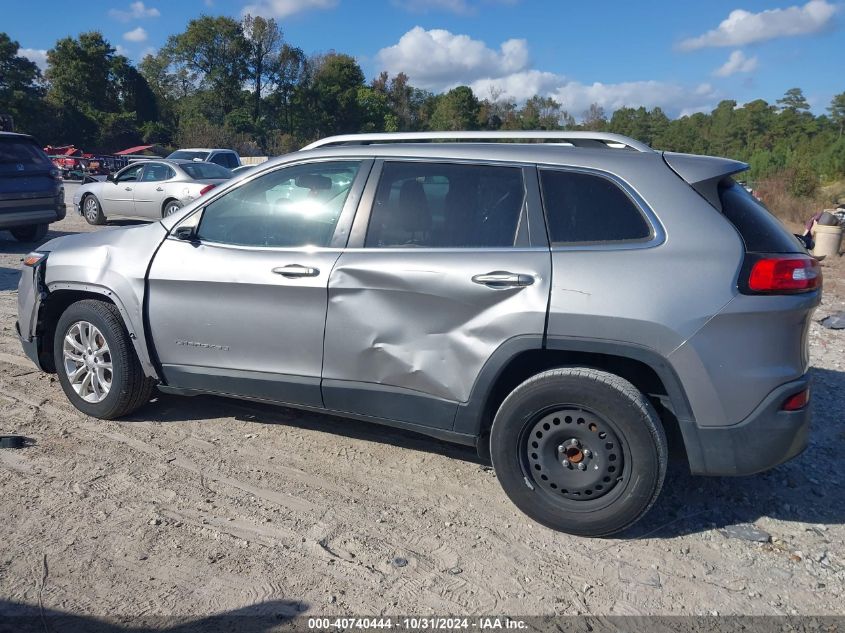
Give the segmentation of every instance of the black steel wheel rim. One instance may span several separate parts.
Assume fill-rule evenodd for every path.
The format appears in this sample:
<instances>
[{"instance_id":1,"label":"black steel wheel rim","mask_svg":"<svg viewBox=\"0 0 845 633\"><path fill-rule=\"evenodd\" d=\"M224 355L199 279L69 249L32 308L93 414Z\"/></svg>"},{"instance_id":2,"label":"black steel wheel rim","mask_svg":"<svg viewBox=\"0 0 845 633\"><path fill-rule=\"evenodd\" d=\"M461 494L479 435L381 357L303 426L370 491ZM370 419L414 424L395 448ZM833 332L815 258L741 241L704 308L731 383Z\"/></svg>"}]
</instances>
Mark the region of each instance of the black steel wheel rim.
<instances>
[{"instance_id":1,"label":"black steel wheel rim","mask_svg":"<svg viewBox=\"0 0 845 633\"><path fill-rule=\"evenodd\" d=\"M568 505L574 502L580 505L594 500L609 501L608 497L615 497L624 489L628 463L630 459L614 425L600 415L588 409L572 405L562 405L534 417L525 427L521 442L522 463L528 479L554 501Z\"/></svg>"}]
</instances>

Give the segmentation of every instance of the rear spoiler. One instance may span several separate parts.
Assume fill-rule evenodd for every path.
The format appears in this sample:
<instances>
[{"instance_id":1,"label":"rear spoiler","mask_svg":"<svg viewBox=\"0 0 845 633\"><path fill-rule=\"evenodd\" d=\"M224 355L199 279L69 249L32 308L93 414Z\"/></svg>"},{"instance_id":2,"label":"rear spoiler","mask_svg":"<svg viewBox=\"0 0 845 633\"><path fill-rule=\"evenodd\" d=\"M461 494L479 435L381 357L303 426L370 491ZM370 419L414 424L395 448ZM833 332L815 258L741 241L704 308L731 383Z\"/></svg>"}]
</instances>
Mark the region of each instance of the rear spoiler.
<instances>
[{"instance_id":1,"label":"rear spoiler","mask_svg":"<svg viewBox=\"0 0 845 633\"><path fill-rule=\"evenodd\" d=\"M667 165L681 178L691 186L714 207L721 211L722 209L718 193L718 184L723 178L750 169L748 164L730 159L717 157L669 152L663 152L663 158Z\"/></svg>"}]
</instances>

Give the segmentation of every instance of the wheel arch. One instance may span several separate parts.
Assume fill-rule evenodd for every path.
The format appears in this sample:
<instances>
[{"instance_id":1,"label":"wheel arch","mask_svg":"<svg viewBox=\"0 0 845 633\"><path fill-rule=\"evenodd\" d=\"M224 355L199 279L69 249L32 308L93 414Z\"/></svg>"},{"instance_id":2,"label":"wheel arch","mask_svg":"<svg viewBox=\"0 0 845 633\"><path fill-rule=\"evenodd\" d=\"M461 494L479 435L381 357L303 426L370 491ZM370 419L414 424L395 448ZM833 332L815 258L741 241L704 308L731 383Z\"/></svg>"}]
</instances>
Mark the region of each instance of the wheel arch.
<instances>
[{"instance_id":1,"label":"wheel arch","mask_svg":"<svg viewBox=\"0 0 845 633\"><path fill-rule=\"evenodd\" d=\"M469 401L460 405L455 418L454 431L476 436L479 453L485 457L488 453L487 437L496 412L505 398L515 387L528 378L549 369L567 366L580 366L607 371L626 379L656 402L666 431L675 450L684 450L687 445L685 428L694 423L688 400L677 375L667 360L656 351L638 345L618 342L549 337L544 341L541 336L513 338L497 349L482 369L473 388Z\"/></svg>"},{"instance_id":2,"label":"wheel arch","mask_svg":"<svg viewBox=\"0 0 845 633\"><path fill-rule=\"evenodd\" d=\"M139 336L137 329L133 325L127 310L118 296L107 288L90 284L79 284L63 282L51 284L46 297L39 306L36 330L38 338L38 353L39 363L44 370L51 373L55 372L53 356L53 345L56 326L60 317L69 306L86 299L93 299L116 305L142 367L146 375L153 378L158 378L147 351L143 333Z\"/></svg>"},{"instance_id":3,"label":"wheel arch","mask_svg":"<svg viewBox=\"0 0 845 633\"><path fill-rule=\"evenodd\" d=\"M160 210L162 218L166 217L165 214L165 210L169 202L179 202L183 206L184 206L179 198L172 195L168 195L162 202Z\"/></svg>"}]
</instances>

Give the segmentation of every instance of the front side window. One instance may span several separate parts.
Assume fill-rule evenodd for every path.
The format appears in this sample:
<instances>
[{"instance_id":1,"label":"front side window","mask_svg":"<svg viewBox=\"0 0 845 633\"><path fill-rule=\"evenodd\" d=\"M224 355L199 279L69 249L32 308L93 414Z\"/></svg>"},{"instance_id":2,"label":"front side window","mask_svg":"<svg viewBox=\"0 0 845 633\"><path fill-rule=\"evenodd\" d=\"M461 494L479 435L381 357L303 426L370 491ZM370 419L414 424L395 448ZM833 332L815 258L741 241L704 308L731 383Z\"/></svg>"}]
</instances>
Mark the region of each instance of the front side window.
<instances>
[{"instance_id":1,"label":"front side window","mask_svg":"<svg viewBox=\"0 0 845 633\"><path fill-rule=\"evenodd\" d=\"M571 171L542 169L540 174L543 202L549 227L550 237L553 244L597 243L627 241L644 241L652 236L651 228L643 214L627 194L611 180L597 175Z\"/></svg>"},{"instance_id":2,"label":"front side window","mask_svg":"<svg viewBox=\"0 0 845 633\"><path fill-rule=\"evenodd\" d=\"M329 246L337 223L360 165L360 161L335 161L292 166L267 173L228 192L207 206L203 212L197 233L200 240L246 246L279 247Z\"/></svg>"},{"instance_id":3,"label":"front side window","mask_svg":"<svg viewBox=\"0 0 845 633\"><path fill-rule=\"evenodd\" d=\"M512 247L514 243L525 194L522 172L520 168L481 165L413 162L386 162L383 167L369 223L365 246L379 248L411 248L416 247L457 248Z\"/></svg>"},{"instance_id":4,"label":"front side window","mask_svg":"<svg viewBox=\"0 0 845 633\"><path fill-rule=\"evenodd\" d=\"M120 173L117 178L117 182L128 182L137 181L139 178L142 170L144 166L142 163L138 165L129 167Z\"/></svg>"}]
</instances>

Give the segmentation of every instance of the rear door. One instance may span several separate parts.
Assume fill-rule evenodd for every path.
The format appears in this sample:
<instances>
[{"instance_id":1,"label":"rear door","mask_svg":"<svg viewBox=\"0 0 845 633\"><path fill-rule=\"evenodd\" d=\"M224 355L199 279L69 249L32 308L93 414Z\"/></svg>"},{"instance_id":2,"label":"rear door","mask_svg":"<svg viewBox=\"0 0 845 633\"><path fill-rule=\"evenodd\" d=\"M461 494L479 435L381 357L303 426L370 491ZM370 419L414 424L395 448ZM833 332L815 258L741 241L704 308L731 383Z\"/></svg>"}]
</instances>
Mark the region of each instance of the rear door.
<instances>
[{"instance_id":1,"label":"rear door","mask_svg":"<svg viewBox=\"0 0 845 633\"><path fill-rule=\"evenodd\" d=\"M130 165L116 174L115 179L111 181L106 181L101 189L101 203L104 214L108 216L115 215L134 215L135 211L134 196L134 191L142 172L144 163L136 163Z\"/></svg>"},{"instance_id":2,"label":"rear door","mask_svg":"<svg viewBox=\"0 0 845 633\"><path fill-rule=\"evenodd\" d=\"M165 163L149 162L145 164L139 180L134 184L134 201L135 215L147 218L162 218L162 207L165 195L165 182L175 176L175 171Z\"/></svg>"},{"instance_id":3,"label":"rear door","mask_svg":"<svg viewBox=\"0 0 845 633\"><path fill-rule=\"evenodd\" d=\"M515 165L388 160L376 163L347 248L340 257L330 278L322 389L325 406L335 410L446 429L452 428L458 405L468 401L476 378L491 355L510 338L527 335L543 336L550 285L550 253L542 218L535 169Z\"/></svg>"}]
</instances>

